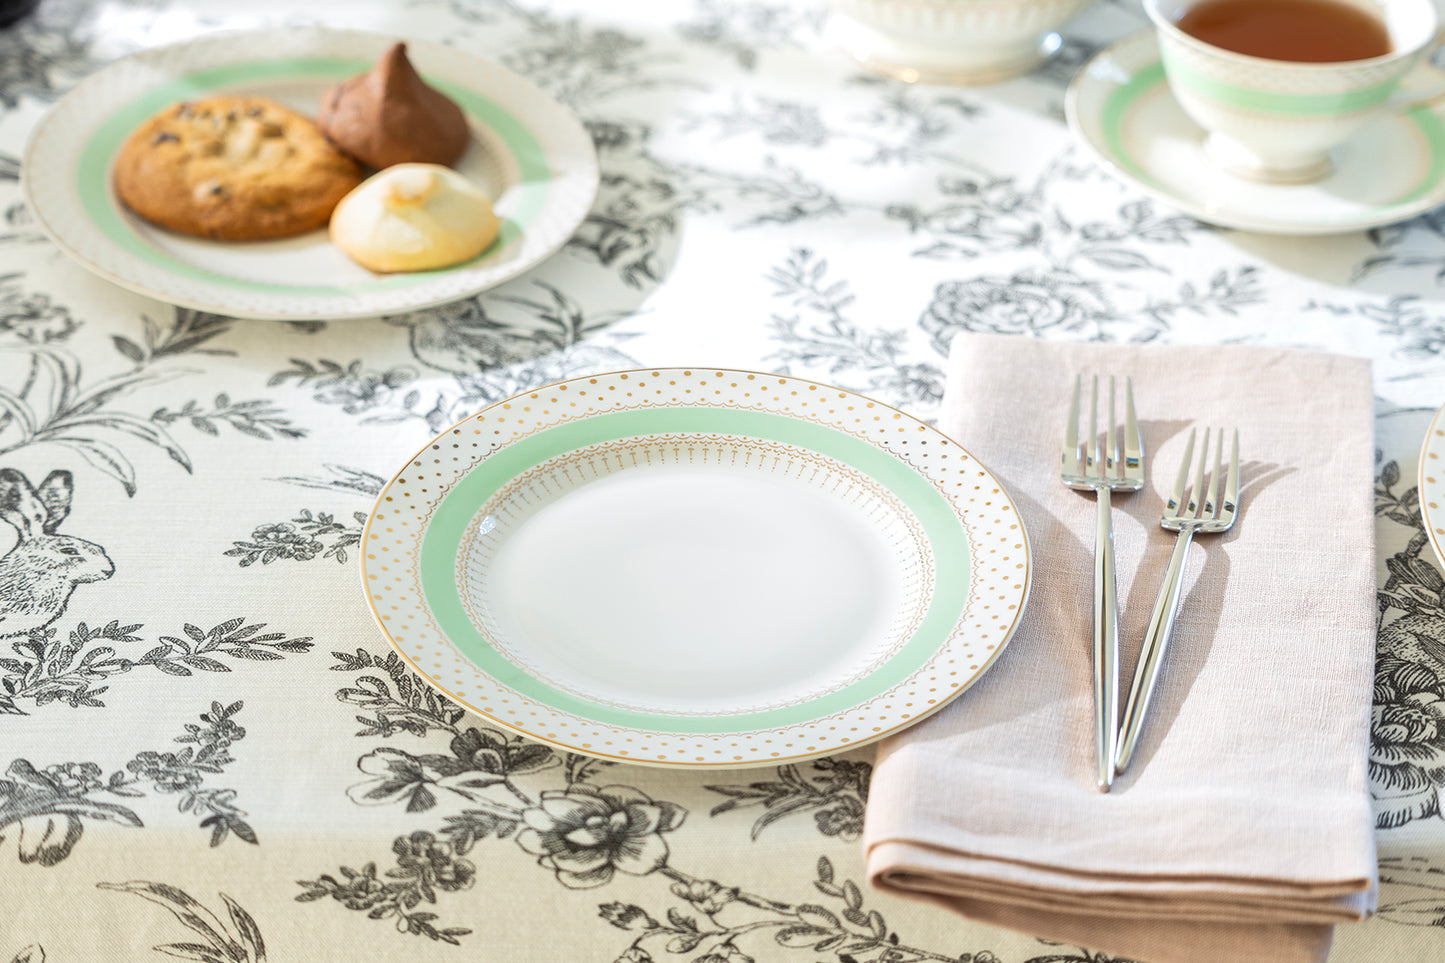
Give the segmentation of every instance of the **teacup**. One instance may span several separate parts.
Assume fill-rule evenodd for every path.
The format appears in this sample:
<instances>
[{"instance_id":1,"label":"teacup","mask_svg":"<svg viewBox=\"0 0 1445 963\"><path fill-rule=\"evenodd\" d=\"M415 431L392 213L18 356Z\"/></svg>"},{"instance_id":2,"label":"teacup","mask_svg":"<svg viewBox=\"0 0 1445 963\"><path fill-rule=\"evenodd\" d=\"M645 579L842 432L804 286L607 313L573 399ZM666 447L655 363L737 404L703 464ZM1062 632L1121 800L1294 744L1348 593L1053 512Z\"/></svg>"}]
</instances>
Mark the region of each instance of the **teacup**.
<instances>
[{"instance_id":1,"label":"teacup","mask_svg":"<svg viewBox=\"0 0 1445 963\"><path fill-rule=\"evenodd\" d=\"M1062 40L1055 31L1090 4L1093 0L829 0L832 13L827 27L832 40L869 68L910 82L989 83L1026 73L1057 52Z\"/></svg>"},{"instance_id":2,"label":"teacup","mask_svg":"<svg viewBox=\"0 0 1445 963\"><path fill-rule=\"evenodd\" d=\"M1327 177L1333 168L1329 152L1349 140L1366 125L1386 113L1430 104L1441 98L1441 94L1411 99L1402 96L1401 81L1422 79L1426 73L1442 76L1422 58L1437 40L1438 16L1431 0L1347 0L1380 16L1390 37L1392 52L1372 59L1324 62L1274 60L1241 54L1210 45L1180 30L1175 20L1198 0L1144 0L1145 10L1157 27L1161 57L1170 88L1184 112L1205 130L1204 154L1219 168L1246 179L1274 183L1307 183ZM1445 88L1445 80L1435 80L1436 89Z\"/></svg>"}]
</instances>

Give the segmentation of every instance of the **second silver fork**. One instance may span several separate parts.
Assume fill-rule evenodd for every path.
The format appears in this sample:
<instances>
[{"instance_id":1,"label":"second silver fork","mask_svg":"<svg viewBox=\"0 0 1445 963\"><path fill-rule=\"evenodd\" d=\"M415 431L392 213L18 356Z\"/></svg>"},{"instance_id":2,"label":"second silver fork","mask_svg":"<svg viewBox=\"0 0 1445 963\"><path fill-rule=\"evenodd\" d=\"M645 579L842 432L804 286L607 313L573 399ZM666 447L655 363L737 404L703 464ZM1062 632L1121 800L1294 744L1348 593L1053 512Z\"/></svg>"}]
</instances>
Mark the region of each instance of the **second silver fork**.
<instances>
[{"instance_id":1,"label":"second silver fork","mask_svg":"<svg viewBox=\"0 0 1445 963\"><path fill-rule=\"evenodd\" d=\"M1195 534L1221 533L1231 528L1237 516L1239 488L1239 470L1238 431L1234 432L1226 478L1221 490L1221 476L1226 471L1223 460L1224 430L1219 431L1207 490L1205 480L1210 451L1210 430L1206 429L1194 475L1194 482L1187 501L1184 496L1190 477L1196 438L1195 430L1191 430L1176 483L1161 519L1161 528L1178 532L1174 550L1147 629L1122 720L1115 771L1122 773L1130 762L1157 682L1164 653L1172 633L1184 580L1184 564Z\"/></svg>"},{"instance_id":2,"label":"second silver fork","mask_svg":"<svg viewBox=\"0 0 1445 963\"><path fill-rule=\"evenodd\" d=\"M1081 441L1079 427L1082 378L1076 377L1063 446L1061 480L1071 488L1094 491L1098 502L1095 544L1094 590L1094 663L1097 787L1107 793L1114 779L1118 734L1119 633L1111 505L1112 491L1131 492L1143 488L1143 446L1135 411L1131 379L1126 379L1125 420L1122 432L1117 432L1115 379L1108 378L1108 410L1101 450L1099 427L1099 377L1093 378L1087 435ZM1119 446L1122 439L1122 459Z\"/></svg>"}]
</instances>

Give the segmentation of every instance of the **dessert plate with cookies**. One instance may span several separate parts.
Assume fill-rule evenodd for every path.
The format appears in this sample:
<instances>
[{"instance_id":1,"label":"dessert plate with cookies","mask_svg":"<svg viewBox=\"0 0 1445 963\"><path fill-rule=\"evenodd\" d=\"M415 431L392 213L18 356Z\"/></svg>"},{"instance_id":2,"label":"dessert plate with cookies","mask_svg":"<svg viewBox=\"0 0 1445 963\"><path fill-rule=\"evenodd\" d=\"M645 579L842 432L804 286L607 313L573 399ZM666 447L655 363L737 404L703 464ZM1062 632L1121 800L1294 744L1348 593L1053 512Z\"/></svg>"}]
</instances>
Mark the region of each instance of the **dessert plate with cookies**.
<instances>
[{"instance_id":1,"label":"dessert plate with cookies","mask_svg":"<svg viewBox=\"0 0 1445 963\"><path fill-rule=\"evenodd\" d=\"M82 81L36 125L22 160L23 189L42 228L75 261L119 286L173 304L235 317L292 320L329 320L401 313L469 296L517 276L556 252L583 222L597 193L598 167L592 141L578 118L531 82L485 58L443 45L364 32L315 27L276 32L228 31L126 57Z\"/></svg>"}]
</instances>

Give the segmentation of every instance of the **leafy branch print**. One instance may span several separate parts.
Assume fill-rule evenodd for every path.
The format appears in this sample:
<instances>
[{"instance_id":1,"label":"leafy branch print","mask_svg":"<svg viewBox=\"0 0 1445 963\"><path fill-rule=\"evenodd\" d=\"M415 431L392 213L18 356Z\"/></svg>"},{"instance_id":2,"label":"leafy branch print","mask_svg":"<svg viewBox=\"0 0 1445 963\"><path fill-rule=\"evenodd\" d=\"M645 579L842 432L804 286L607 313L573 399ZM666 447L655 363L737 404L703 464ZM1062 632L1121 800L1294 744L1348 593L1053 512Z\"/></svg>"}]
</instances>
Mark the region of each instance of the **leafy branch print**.
<instances>
[{"instance_id":1,"label":"leafy branch print","mask_svg":"<svg viewBox=\"0 0 1445 963\"><path fill-rule=\"evenodd\" d=\"M307 436L305 429L295 427L279 408L269 402L261 400L234 401L226 393L217 394L210 409L204 408L195 400L188 401L176 412L163 407L152 412L151 420L160 425L169 426L181 420L187 420L193 428L207 435L218 436L223 424L243 434L261 440L271 440L276 438L295 439Z\"/></svg>"},{"instance_id":2,"label":"leafy branch print","mask_svg":"<svg viewBox=\"0 0 1445 963\"><path fill-rule=\"evenodd\" d=\"M522 362L553 351L578 345L584 337L602 329L616 320L615 314L589 315L578 301L552 284L535 281L543 296L485 295L405 315L385 317L386 322L409 329L412 355L426 367L461 375Z\"/></svg>"},{"instance_id":3,"label":"leafy branch print","mask_svg":"<svg viewBox=\"0 0 1445 963\"><path fill-rule=\"evenodd\" d=\"M440 839L432 831L418 830L394 840L392 848L397 864L380 875L374 861L357 870L341 866L339 876L327 874L298 882L304 888L296 900L306 902L328 897L353 910L365 910L371 919L395 919L399 931L455 945L470 929L437 926L435 913L415 911L422 903L435 904L438 892L453 892L470 887L475 879L476 866L464 857L478 842L488 837L508 838L522 825L529 800L515 784L513 777L556 767L560 761L550 748L486 729L470 728L452 737L447 754L415 755L384 747L361 758L358 768L374 778L353 787L348 793L357 803L376 806L405 800L408 813L424 811L436 806L440 793L447 792L469 801L469 807L448 817ZM338 653L348 667L376 665L380 661L359 650L355 658ZM501 798L486 793L491 789L502 790Z\"/></svg>"},{"instance_id":4,"label":"leafy branch print","mask_svg":"<svg viewBox=\"0 0 1445 963\"><path fill-rule=\"evenodd\" d=\"M305 487L326 491L359 494L373 498L379 494L387 479L379 474L362 469L329 463L322 466L326 474L307 476L283 476L279 480Z\"/></svg>"},{"instance_id":5,"label":"leafy branch print","mask_svg":"<svg viewBox=\"0 0 1445 963\"><path fill-rule=\"evenodd\" d=\"M754 213L738 224L739 229L789 224L804 220L838 216L847 212L847 205L835 194L807 177L800 167L787 165L772 157L765 157L761 173L736 174L693 165L673 163L659 167L666 173L691 186L691 193L676 206L709 210L720 208L723 202L716 196L722 192L735 196L739 205L754 209Z\"/></svg>"},{"instance_id":6,"label":"leafy branch print","mask_svg":"<svg viewBox=\"0 0 1445 963\"><path fill-rule=\"evenodd\" d=\"M183 418L198 430L214 436L222 423L257 439L304 437L305 432L291 425L281 412L264 401L234 401L221 394L209 410L191 400L179 412L160 407L148 418L114 407L122 396L192 373L186 369L160 366L155 363L190 353L208 355L232 353L206 345L232 327L233 319L187 309L176 309L174 322L167 330L143 315L140 341L118 334L110 336L113 347L132 367L93 383L87 382L81 364L62 344L78 326L67 309L50 303L47 295L23 295L15 274L0 276L0 333L13 333L19 344L0 343L0 349L24 353L26 369L17 389L0 386L0 456L40 443L58 445L78 454L90 465L120 482L130 496L137 490L134 467L122 444L135 439L162 449L188 472L193 469L188 456L166 429Z\"/></svg>"},{"instance_id":7,"label":"leafy branch print","mask_svg":"<svg viewBox=\"0 0 1445 963\"><path fill-rule=\"evenodd\" d=\"M257 844L255 832L244 819L246 813L235 805L235 790L204 788L205 774L220 774L233 760L228 749L247 734L233 719L244 705L239 701L226 705L213 701L210 711L199 716L203 725L189 724L175 742L185 744L181 751L142 751L106 779L99 764L91 762L65 762L38 769L25 758L13 759L0 782L0 841L10 825L18 828L18 854L21 862L52 866L67 858L84 833L84 819L108 821L134 827L144 825L131 808L96 797L139 798L147 794L140 786L147 783L155 793L178 794L178 810L200 816L200 827L211 830L210 846L217 846L232 834L247 842Z\"/></svg>"},{"instance_id":8,"label":"leafy branch print","mask_svg":"<svg viewBox=\"0 0 1445 963\"><path fill-rule=\"evenodd\" d=\"M226 907L231 926L227 927L216 915L182 890L167 884L144 881L131 881L123 883L97 883L99 889L133 894L163 907L186 927L201 938L202 943L187 942L163 944L152 948L157 952L172 957L206 963L265 963L266 955L263 937L254 919L233 899L223 892L219 894Z\"/></svg>"},{"instance_id":9,"label":"leafy branch print","mask_svg":"<svg viewBox=\"0 0 1445 963\"><path fill-rule=\"evenodd\" d=\"M0 386L0 456L34 445L53 444L72 450L96 468L120 481L129 496L137 490L134 470L124 453L109 438L134 438L160 448L187 471L191 471L190 459L163 427L131 413L110 409L111 401L142 386L156 384L184 372L158 372L139 367L84 387L81 364L66 349L54 344L28 344L15 349L28 354L27 372L18 391Z\"/></svg>"},{"instance_id":10,"label":"leafy branch print","mask_svg":"<svg viewBox=\"0 0 1445 963\"><path fill-rule=\"evenodd\" d=\"M588 126L596 145L607 161L596 204L581 227L568 242L569 249L596 260L600 266L616 268L624 284L638 289L660 280L664 272L660 263L663 250L674 241L683 211L742 211L740 230L845 214L847 207L836 194L810 178L804 169L765 155L760 170L738 173L704 165L657 159L648 152L651 129L637 124L595 121ZM814 136L799 128L812 125L783 108L774 136L790 141L807 140Z\"/></svg>"},{"instance_id":11,"label":"leafy branch print","mask_svg":"<svg viewBox=\"0 0 1445 963\"><path fill-rule=\"evenodd\" d=\"M458 723L467 713L428 685L393 650L382 658L357 647L354 653L332 652L338 663L330 667L334 671L352 672L374 669L385 675L361 675L353 685L339 689L335 695L338 700L370 711L371 715L359 715L355 717L363 726L356 736L388 738L402 732L422 737L433 730L459 734Z\"/></svg>"},{"instance_id":12,"label":"leafy branch print","mask_svg":"<svg viewBox=\"0 0 1445 963\"><path fill-rule=\"evenodd\" d=\"M94 49L95 38L103 29L103 14L88 5L52 3L0 34L0 106L11 112L24 100L33 99L43 103L51 102L70 89L76 81L93 72L114 56L128 51L124 46L105 57ZM111 28L106 35L118 33Z\"/></svg>"},{"instance_id":13,"label":"leafy branch print","mask_svg":"<svg viewBox=\"0 0 1445 963\"><path fill-rule=\"evenodd\" d=\"M66 341L80 326L67 307L54 303L48 294L42 293L27 294L22 288L20 282L23 277L19 272L0 275L0 334L25 344L42 344Z\"/></svg>"},{"instance_id":14,"label":"leafy branch print","mask_svg":"<svg viewBox=\"0 0 1445 963\"><path fill-rule=\"evenodd\" d=\"M1371 322L1383 336L1398 340L1397 356L1408 361L1429 361L1438 358L1445 350L1445 319L1429 311L1429 302L1414 294L1394 295L1385 302L1372 301L1351 305L1344 305L1311 301L1305 305L1305 310L1322 311L1335 316L1357 316Z\"/></svg>"},{"instance_id":15,"label":"leafy branch print","mask_svg":"<svg viewBox=\"0 0 1445 963\"><path fill-rule=\"evenodd\" d=\"M202 773L220 774L225 766L234 761L228 751L230 745L244 737L246 730L230 720L244 705L237 700L226 707L213 701L211 712L200 716L205 726L186 724L186 734L176 737L176 742L190 744L180 752L142 752L127 764L127 769L152 783L157 791L179 793L178 810L201 816L200 826L211 830L210 846L219 846L231 833L251 844L257 844L256 832L243 820L246 813L235 805L235 789L201 789Z\"/></svg>"},{"instance_id":16,"label":"leafy branch print","mask_svg":"<svg viewBox=\"0 0 1445 963\"><path fill-rule=\"evenodd\" d=\"M567 786L571 786L594 779L602 769L617 765L616 761L585 756L577 753L564 753L563 765Z\"/></svg>"},{"instance_id":17,"label":"leafy branch print","mask_svg":"<svg viewBox=\"0 0 1445 963\"><path fill-rule=\"evenodd\" d=\"M381 373L365 369L359 359L344 364L328 359L319 359L314 362L293 358L291 362L292 367L278 372L268 379L267 385L272 387L292 382L297 386L311 388L318 402L340 406L345 413L354 415L385 404L393 393L406 386L416 378L416 372L409 367L393 367ZM410 409L421 397L414 392L402 404Z\"/></svg>"},{"instance_id":18,"label":"leafy branch print","mask_svg":"<svg viewBox=\"0 0 1445 963\"><path fill-rule=\"evenodd\" d=\"M549 284L535 282L545 295L534 297L491 295L485 302L478 297L404 315L384 318L388 323L409 329L412 355L427 368L454 375L451 385L431 375L422 378L410 367L394 367L382 372L367 368L361 360L348 361L291 359L291 367L272 375L271 385L290 383L310 389L314 400L360 417L361 424L392 425L417 420L435 433L496 401L539 385L587 372L639 364L633 358L601 340L624 341L625 334L595 336L617 318L612 315L589 315L575 300Z\"/></svg>"},{"instance_id":19,"label":"leafy branch print","mask_svg":"<svg viewBox=\"0 0 1445 963\"><path fill-rule=\"evenodd\" d=\"M925 961L951 961L955 963L1000 963L992 952L946 954L906 945L878 911L865 909L862 889L851 880L838 881L830 859L819 857L814 887L824 896L838 903L836 910L819 903L787 904L752 895L711 880L698 879L663 866L661 874L673 880L669 891L698 916L670 906L661 921L639 905L614 902L599 905L599 914L615 927L639 934L618 958L619 962L646 963L654 958L648 948L654 944L670 955L704 950L703 960L744 961L754 959L738 945L748 938L767 934L777 946L833 954L842 963L921 963ZM742 920L727 922L721 918L729 908L762 911Z\"/></svg>"},{"instance_id":20,"label":"leafy branch print","mask_svg":"<svg viewBox=\"0 0 1445 963\"><path fill-rule=\"evenodd\" d=\"M6 207L0 217L0 243L43 244L47 239L36 223L28 208L23 202L17 201ZM4 180L4 166L6 158L0 155L0 180Z\"/></svg>"},{"instance_id":21,"label":"leafy branch print","mask_svg":"<svg viewBox=\"0 0 1445 963\"><path fill-rule=\"evenodd\" d=\"M20 704L28 700L38 707L59 701L73 708L105 706L100 697L109 687L102 684L107 678L147 666L172 676L191 676L194 671L231 672L221 658L255 661L279 660L288 654L308 652L313 644L310 637L292 638L281 632L262 632L266 623L247 623L243 617L234 617L205 630L187 622L179 635L158 637L154 646L135 659L120 655L116 646L131 646L144 640L135 633L143 627L140 623L123 625L117 619L95 628L82 621L63 639L52 625L12 641L12 649L18 658L0 657L0 714L25 714Z\"/></svg>"},{"instance_id":22,"label":"leafy branch print","mask_svg":"<svg viewBox=\"0 0 1445 963\"><path fill-rule=\"evenodd\" d=\"M175 311L173 325L165 330L149 317L141 315L142 337L139 343L123 335L112 335L112 344L121 355L138 366L148 364L159 359L190 353L205 355L234 355L234 351L205 346L207 342L229 331L234 323L234 319L211 313L178 307Z\"/></svg>"},{"instance_id":23,"label":"leafy branch print","mask_svg":"<svg viewBox=\"0 0 1445 963\"><path fill-rule=\"evenodd\" d=\"M902 166L932 162L977 172L976 162L941 149L952 138L960 136L959 123L979 115L980 107L960 97L917 90L868 78L856 85L856 100L863 102L865 108L849 116L827 118L813 104L735 92L728 107L706 113L697 112L687 117L688 128L715 127L719 139L743 136L754 136L766 147L847 150L854 145L855 163L865 167Z\"/></svg>"},{"instance_id":24,"label":"leafy branch print","mask_svg":"<svg viewBox=\"0 0 1445 963\"><path fill-rule=\"evenodd\" d=\"M778 767L776 780L751 782L745 785L708 785L708 789L729 798L713 807L710 814L714 816L743 807L762 806L763 812L752 825L751 838L755 841L770 824L791 815L813 810L818 829L824 835L855 841L861 834L871 768L871 764L826 757L811 763L813 774L808 778L794 763Z\"/></svg>"},{"instance_id":25,"label":"leafy branch print","mask_svg":"<svg viewBox=\"0 0 1445 963\"><path fill-rule=\"evenodd\" d=\"M659 76L658 69L671 61L641 39L608 26L594 26L576 17L563 19L543 10L528 10L511 4L511 13L520 19L529 36L519 39L501 59L504 65L530 78L563 103L584 115L592 111L583 108L619 95L658 88L696 86L683 70L675 77ZM453 2L450 9L462 20L486 18L473 4Z\"/></svg>"},{"instance_id":26,"label":"leafy branch print","mask_svg":"<svg viewBox=\"0 0 1445 963\"><path fill-rule=\"evenodd\" d=\"M1204 280L1168 281L1173 272L1154 256L1153 248L1187 245L1193 235L1210 228L1190 218L1160 210L1148 199L1126 199L1112 208L1079 204L1067 215L1065 202L1054 200L1060 187L1081 177L1071 170L1067 153L1055 161L1031 186L1009 177L941 175L937 186L943 199L935 205L898 204L885 212L922 239L913 256L940 261L964 261L1005 254L1029 257L1036 263L1012 266L1007 274L971 271L968 278L939 283L919 323L932 334L935 351L944 352L957 331L978 331L1108 341L1149 342L1163 335L1181 315L1238 315L1243 308L1264 301L1258 269L1251 265L1215 270Z\"/></svg>"},{"instance_id":27,"label":"leafy branch print","mask_svg":"<svg viewBox=\"0 0 1445 963\"><path fill-rule=\"evenodd\" d=\"M828 262L810 249L794 249L784 263L774 268L766 278L775 285L774 296L788 301L798 314L772 316L772 335L783 347L768 356L782 373L796 373L796 368L823 370L828 380L853 379L858 390L883 396L899 404L933 407L942 399L943 373L937 366L908 363L903 358L903 334L892 331L867 332L849 320L846 311L856 301L846 281L828 279ZM804 321L804 312L817 318L811 325Z\"/></svg>"},{"instance_id":28,"label":"leafy branch print","mask_svg":"<svg viewBox=\"0 0 1445 963\"><path fill-rule=\"evenodd\" d=\"M1438 210L1432 210L1410 220L1372 229L1368 233L1368 237L1382 253L1367 258L1355 268L1353 279L1357 281L1386 270L1397 269L1434 268L1434 280L1437 285L1445 283L1445 259L1430 250L1445 234L1445 219ZM1400 247L1408 246L1404 242L1422 236L1427 243L1418 247L1428 253L1402 253Z\"/></svg>"},{"instance_id":29,"label":"leafy branch print","mask_svg":"<svg viewBox=\"0 0 1445 963\"><path fill-rule=\"evenodd\" d=\"M298 881L305 890L295 898L303 903L330 897L349 909L366 912L369 919L395 919L398 931L453 945L460 945L459 937L469 934L472 930L461 927L438 927L436 913L415 911L422 902L435 904L438 892L456 892L470 888L476 877L476 866L469 861L456 855L449 844L439 841L431 832L418 831L396 838L392 847L397 864L379 877L376 863L368 862L359 871L346 866L339 869L340 878L326 873L313 880Z\"/></svg>"},{"instance_id":30,"label":"leafy branch print","mask_svg":"<svg viewBox=\"0 0 1445 963\"><path fill-rule=\"evenodd\" d=\"M91 688L94 683L134 667L132 662L117 657L113 645L86 646L97 640L122 643L140 641L133 633L141 624L121 625L117 619L93 629L81 621L63 643L59 641L55 629L50 627L13 642L12 649L20 658L0 657L0 685L5 691L0 697L0 713L21 714L17 701L29 699L38 707L61 700L73 708L80 706L101 707L100 696L107 687Z\"/></svg>"},{"instance_id":31,"label":"leafy branch print","mask_svg":"<svg viewBox=\"0 0 1445 963\"><path fill-rule=\"evenodd\" d=\"M705 117L695 115L685 127L696 128L706 123L716 127L720 140L753 133L766 143L779 146L801 146L818 149L827 146L832 136L816 106L802 103L782 101L764 96L746 98L740 93L734 92L730 109L713 112Z\"/></svg>"},{"instance_id":32,"label":"leafy branch print","mask_svg":"<svg viewBox=\"0 0 1445 963\"><path fill-rule=\"evenodd\" d=\"M1116 272L1147 271L1168 274L1139 248L1148 245L1176 245L1188 243L1189 235L1211 229L1186 216L1158 212L1151 201L1144 199L1126 201L1116 207L1111 217L1075 221L1048 200L1048 194L1059 182L1063 161L1056 161L1033 186L1021 185L1012 177L941 175L937 187L945 200L933 208L897 204L885 210L888 218L903 221L911 233L924 235L926 246L914 250L914 256L937 260L968 260L987 254L1035 250L1043 257L1038 271L1082 272L1091 268Z\"/></svg>"},{"instance_id":33,"label":"leafy branch print","mask_svg":"<svg viewBox=\"0 0 1445 963\"><path fill-rule=\"evenodd\" d=\"M1183 282L1174 298L1150 303L1145 311L1159 322L1161 328L1166 327L1171 315L1186 311L1206 317L1212 310L1235 316L1242 307L1263 302L1265 298L1257 267L1245 266L1231 272L1222 269L1212 274L1205 285L1198 287L1192 282Z\"/></svg>"},{"instance_id":34,"label":"leafy branch print","mask_svg":"<svg viewBox=\"0 0 1445 963\"><path fill-rule=\"evenodd\" d=\"M750 71L756 67L760 50L777 47L785 48L803 45L799 32L811 35L821 30L823 15L819 9L752 4L745 7L721 0L699 0L692 12L692 20L679 24L678 31L684 38L728 53L742 69Z\"/></svg>"},{"instance_id":35,"label":"leafy branch print","mask_svg":"<svg viewBox=\"0 0 1445 963\"><path fill-rule=\"evenodd\" d=\"M313 643L309 637L291 639L281 632L260 633L267 623L246 624L244 617L236 617L205 630L189 623L183 625L183 636L161 636L158 645L142 655L137 664L150 665L170 675L186 676L191 674L191 669L215 672L228 672L230 668L213 657L222 656L251 661L267 661L282 659L285 653L308 652Z\"/></svg>"},{"instance_id":36,"label":"leafy branch print","mask_svg":"<svg viewBox=\"0 0 1445 963\"><path fill-rule=\"evenodd\" d=\"M675 235L681 212L697 200L694 195L681 192L673 182L659 172L608 171L601 177L598 201L579 229L567 242L568 249L592 258L602 267L615 268L623 282L629 287L640 288L660 281L664 273L659 256L665 240ZM594 136L624 136L619 129L600 132L594 127Z\"/></svg>"},{"instance_id":37,"label":"leafy branch print","mask_svg":"<svg viewBox=\"0 0 1445 963\"><path fill-rule=\"evenodd\" d=\"M353 512L351 525L336 521L333 515L326 513L314 514L303 508L291 521L265 524L254 528L250 540L237 540L223 555L239 558L239 567L247 567L258 562L267 565L279 560L309 561L317 557L333 559L342 565L348 561L348 549L354 549L360 542L367 515L362 512Z\"/></svg>"},{"instance_id":38,"label":"leafy branch print","mask_svg":"<svg viewBox=\"0 0 1445 963\"><path fill-rule=\"evenodd\" d=\"M445 816L440 827L419 828L393 841L394 866L383 868L374 861L298 881L302 903L328 898L374 919L392 919L400 932L456 944L469 930L439 923L437 914L425 908L446 894L471 887L477 871L471 852L486 841L509 839L568 890L603 888L619 876L658 877L680 903L658 913L632 903L600 903L599 914L614 926L637 934L619 959L645 962L654 948L673 954L702 952L698 959L750 959L743 945L769 935L776 946L834 954L839 963L920 963L927 960L999 963L992 954L942 954L906 945L876 910L867 909L858 884L835 880L831 863L821 858L815 888L839 905L790 904L674 868L667 837L686 821L686 809L628 786L593 781L609 765L485 728L466 728L452 736L446 753L415 754L388 746L371 751L357 762L368 779L347 791L354 802L366 805L400 805L413 814L429 811L455 799L462 808ZM716 812L758 803L769 808L758 829L790 813L812 810L824 835L857 838L869 770L868 764L828 759L817 761L807 778L794 766L780 767L778 783L712 788L730 797ZM523 783L560 768L565 783L562 789L537 789ZM381 661L360 651L336 668L371 666Z\"/></svg>"}]
</instances>

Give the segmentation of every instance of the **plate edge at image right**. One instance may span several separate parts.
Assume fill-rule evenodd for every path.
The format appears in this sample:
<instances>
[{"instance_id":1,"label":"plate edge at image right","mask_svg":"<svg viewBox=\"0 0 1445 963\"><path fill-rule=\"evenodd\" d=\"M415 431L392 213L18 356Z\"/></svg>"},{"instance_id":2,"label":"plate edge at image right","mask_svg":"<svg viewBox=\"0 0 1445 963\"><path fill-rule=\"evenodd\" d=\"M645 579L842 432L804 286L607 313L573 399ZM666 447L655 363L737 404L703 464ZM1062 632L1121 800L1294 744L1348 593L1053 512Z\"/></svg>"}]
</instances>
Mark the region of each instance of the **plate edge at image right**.
<instances>
[{"instance_id":1,"label":"plate edge at image right","mask_svg":"<svg viewBox=\"0 0 1445 963\"><path fill-rule=\"evenodd\" d=\"M1421 445L1417 475L1417 487L1422 522L1427 537L1441 566L1445 568L1445 504L1445 453L1445 405L1433 415Z\"/></svg>"}]
</instances>

